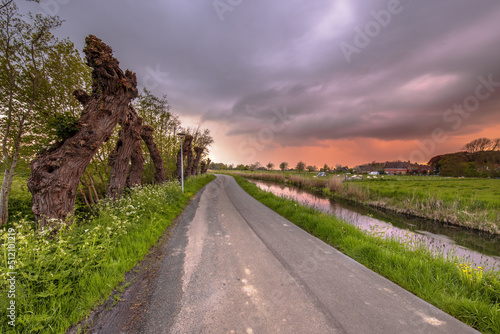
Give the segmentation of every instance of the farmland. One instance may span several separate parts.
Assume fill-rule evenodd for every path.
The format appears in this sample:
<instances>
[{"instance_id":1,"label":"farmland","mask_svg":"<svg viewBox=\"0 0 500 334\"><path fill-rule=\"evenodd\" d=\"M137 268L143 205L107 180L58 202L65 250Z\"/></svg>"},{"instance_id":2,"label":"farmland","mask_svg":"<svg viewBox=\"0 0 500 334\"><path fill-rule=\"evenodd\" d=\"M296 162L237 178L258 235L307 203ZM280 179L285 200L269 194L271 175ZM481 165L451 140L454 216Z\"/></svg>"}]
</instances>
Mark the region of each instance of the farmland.
<instances>
[{"instance_id":1,"label":"farmland","mask_svg":"<svg viewBox=\"0 0 500 334\"><path fill-rule=\"evenodd\" d=\"M343 199L404 214L412 215L492 233L500 235L500 179L460 178L451 178L420 176L364 176L362 180L347 181L349 176L341 176L331 175L321 178L313 178L317 173L304 173L300 174L291 172L282 173L273 171L261 171L257 173L246 172L238 174L246 177L284 183L286 182L299 187L311 189L320 192L325 195Z\"/></svg>"}]
</instances>

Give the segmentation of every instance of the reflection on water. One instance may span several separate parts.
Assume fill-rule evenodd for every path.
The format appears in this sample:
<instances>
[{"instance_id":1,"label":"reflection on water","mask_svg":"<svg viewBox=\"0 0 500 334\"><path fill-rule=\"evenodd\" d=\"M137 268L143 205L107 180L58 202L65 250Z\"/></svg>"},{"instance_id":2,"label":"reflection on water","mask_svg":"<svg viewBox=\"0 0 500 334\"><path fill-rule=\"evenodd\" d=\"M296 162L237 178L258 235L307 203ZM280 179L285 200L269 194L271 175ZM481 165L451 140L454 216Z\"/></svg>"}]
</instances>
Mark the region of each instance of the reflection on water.
<instances>
[{"instance_id":1,"label":"reflection on water","mask_svg":"<svg viewBox=\"0 0 500 334\"><path fill-rule=\"evenodd\" d=\"M428 220L401 216L372 209L338 202L294 187L262 181L250 180L260 188L279 196L283 196L293 199L310 207L314 207L320 211L333 214L360 229L376 235L396 238L410 245L418 243L427 245L431 249L440 251L447 256L457 256L464 259L464 261L491 268L500 267L500 246L498 241L500 237L445 225Z\"/></svg>"}]
</instances>

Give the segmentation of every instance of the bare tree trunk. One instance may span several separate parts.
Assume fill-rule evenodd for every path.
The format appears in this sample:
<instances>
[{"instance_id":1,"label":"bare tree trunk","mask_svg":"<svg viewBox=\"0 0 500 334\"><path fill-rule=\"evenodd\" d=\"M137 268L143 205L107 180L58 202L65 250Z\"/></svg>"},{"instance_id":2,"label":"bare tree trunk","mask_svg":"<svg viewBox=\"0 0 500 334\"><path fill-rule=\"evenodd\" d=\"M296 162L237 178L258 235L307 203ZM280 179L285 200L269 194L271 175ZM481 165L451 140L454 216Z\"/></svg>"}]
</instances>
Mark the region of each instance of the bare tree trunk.
<instances>
[{"instance_id":1,"label":"bare tree trunk","mask_svg":"<svg viewBox=\"0 0 500 334\"><path fill-rule=\"evenodd\" d=\"M181 165L187 169L185 164L184 163L188 151L191 151L191 146L193 138L191 135L186 135L184 138L182 145L182 155L183 155L182 159L184 160L182 164L181 163L181 150L178 151L176 163L176 177L180 182L182 176L181 169ZM184 178L187 178L186 173L184 173Z\"/></svg>"},{"instance_id":2,"label":"bare tree trunk","mask_svg":"<svg viewBox=\"0 0 500 334\"><path fill-rule=\"evenodd\" d=\"M162 159L161 154L156 145L153 138L153 133L154 129L150 126L146 125L142 127L141 136L146 144L149 151L154 164L155 170L155 180L157 184L161 184L161 183L165 182L166 178L164 164Z\"/></svg>"},{"instance_id":3,"label":"bare tree trunk","mask_svg":"<svg viewBox=\"0 0 500 334\"><path fill-rule=\"evenodd\" d=\"M14 170L11 167L10 169L6 169L4 173L4 177L0 191L0 225L7 223L9 214L8 209L8 204L9 194L12 187Z\"/></svg>"},{"instance_id":4,"label":"bare tree trunk","mask_svg":"<svg viewBox=\"0 0 500 334\"><path fill-rule=\"evenodd\" d=\"M207 160L204 167L202 169L202 174L206 174L209 168L211 161L212 160L208 159Z\"/></svg>"},{"instance_id":5,"label":"bare tree trunk","mask_svg":"<svg viewBox=\"0 0 500 334\"><path fill-rule=\"evenodd\" d=\"M131 164L129 174L127 180L127 187L132 188L130 187L140 186L142 183L142 178L144 166L144 160L141 143L139 140L139 142L135 142L133 148L131 156Z\"/></svg>"},{"instance_id":6,"label":"bare tree trunk","mask_svg":"<svg viewBox=\"0 0 500 334\"><path fill-rule=\"evenodd\" d=\"M64 220L70 217L74 210L77 188L84 171L103 142L107 141L116 125L119 117L125 113L130 102L133 98L137 97L136 78L135 74L127 70L124 74L120 68L118 61L113 57L111 48L94 36L90 35L86 39L86 46L84 50L88 65L93 68L92 75L93 80L92 95L88 95L80 90L74 93L75 97L83 104L84 108L79 123L79 132L64 141L61 145L38 156L31 164L31 174L28 180L28 186L33 198L33 212L39 229L52 224L51 219Z\"/></svg>"},{"instance_id":7,"label":"bare tree trunk","mask_svg":"<svg viewBox=\"0 0 500 334\"><path fill-rule=\"evenodd\" d=\"M99 195L95 187L95 183L93 178L91 174L87 174L88 178L89 178L91 190L92 190L96 198L95 203L98 203L100 199ZM89 190L90 192L90 189Z\"/></svg>"},{"instance_id":8,"label":"bare tree trunk","mask_svg":"<svg viewBox=\"0 0 500 334\"><path fill-rule=\"evenodd\" d=\"M191 173L191 175L195 176L198 175L198 169L202 155L204 151L204 149L200 147L194 147L194 150L196 154L195 157Z\"/></svg>"},{"instance_id":9,"label":"bare tree trunk","mask_svg":"<svg viewBox=\"0 0 500 334\"><path fill-rule=\"evenodd\" d=\"M92 208L91 207L83 190L80 188L79 190L81 195L84 200L85 204L88 208Z\"/></svg>"},{"instance_id":10,"label":"bare tree trunk","mask_svg":"<svg viewBox=\"0 0 500 334\"><path fill-rule=\"evenodd\" d=\"M92 190L88 183L85 181L85 177L84 175L81 179L81 184L86 188L89 195L90 202L92 205L96 204L96 203L93 198L93 195Z\"/></svg>"},{"instance_id":11,"label":"bare tree trunk","mask_svg":"<svg viewBox=\"0 0 500 334\"><path fill-rule=\"evenodd\" d=\"M133 107L129 106L127 113L123 115L119 121L122 127L115 150L110 155L108 164L111 165L110 180L106 196L115 199L123 194L123 192L126 186L127 176L132 153L136 143L141 141L142 118L137 113Z\"/></svg>"},{"instance_id":12,"label":"bare tree trunk","mask_svg":"<svg viewBox=\"0 0 500 334\"><path fill-rule=\"evenodd\" d=\"M187 180L188 176L189 178L193 172L194 159L193 154L193 149L191 145L190 144L189 149L186 154L187 160L188 160L187 162L186 171L184 172L184 176Z\"/></svg>"},{"instance_id":13,"label":"bare tree trunk","mask_svg":"<svg viewBox=\"0 0 500 334\"><path fill-rule=\"evenodd\" d=\"M206 166L206 162L204 161L203 160L200 164L200 174L204 174L205 166Z\"/></svg>"}]
</instances>

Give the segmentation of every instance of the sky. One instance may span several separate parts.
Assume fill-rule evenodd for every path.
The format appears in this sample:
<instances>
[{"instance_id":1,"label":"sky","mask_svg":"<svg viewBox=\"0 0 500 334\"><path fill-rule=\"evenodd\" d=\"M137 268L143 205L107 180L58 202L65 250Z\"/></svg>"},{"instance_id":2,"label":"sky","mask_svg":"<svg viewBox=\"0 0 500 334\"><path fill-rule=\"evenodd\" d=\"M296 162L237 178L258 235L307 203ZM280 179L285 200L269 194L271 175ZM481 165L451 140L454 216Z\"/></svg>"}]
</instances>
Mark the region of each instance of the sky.
<instances>
[{"instance_id":1,"label":"sky","mask_svg":"<svg viewBox=\"0 0 500 334\"><path fill-rule=\"evenodd\" d=\"M121 67L136 72L140 89L145 87L158 96L166 95L174 113L178 114L185 125L210 129L215 141L210 153L212 161L235 164L288 162L292 168L300 159L308 165L355 165L376 161L400 160L425 163L435 155L458 151L468 142L479 137L498 138L500 134L500 3L496 0L399 0L140 0L41 0L39 4L16 0L21 9L58 16L66 22L55 32L58 37L69 37L79 50L83 50L85 37L92 33L112 47Z\"/></svg>"}]
</instances>

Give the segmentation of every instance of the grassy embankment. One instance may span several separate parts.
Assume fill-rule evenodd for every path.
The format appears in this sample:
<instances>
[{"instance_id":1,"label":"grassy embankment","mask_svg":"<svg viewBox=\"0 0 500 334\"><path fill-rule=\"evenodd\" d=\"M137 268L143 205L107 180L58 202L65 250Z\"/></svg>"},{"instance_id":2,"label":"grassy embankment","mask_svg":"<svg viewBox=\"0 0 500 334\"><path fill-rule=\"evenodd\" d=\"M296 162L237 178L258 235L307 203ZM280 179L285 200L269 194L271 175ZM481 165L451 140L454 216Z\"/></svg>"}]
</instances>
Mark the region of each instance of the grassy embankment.
<instances>
[{"instance_id":1,"label":"grassy embankment","mask_svg":"<svg viewBox=\"0 0 500 334\"><path fill-rule=\"evenodd\" d=\"M169 183L159 186L146 186L135 189L116 202L102 202L98 207L92 219L85 221L77 221L72 225L64 228L53 238L35 233L33 222L22 219L10 226L15 237L16 261L15 268L8 268L7 263L7 256L8 229L0 229L1 256L0 269L0 333L64 333L69 327L88 315L93 307L103 302L117 285L123 281L125 273L133 268L148 252L171 223L183 210L193 195L214 178L211 174L187 179L183 195L179 183ZM9 326L6 311L11 300L15 300L16 328ZM9 300L6 293L10 286L6 280L8 272L15 272L15 298Z\"/></svg>"},{"instance_id":2,"label":"grassy embankment","mask_svg":"<svg viewBox=\"0 0 500 334\"><path fill-rule=\"evenodd\" d=\"M402 244L398 241L374 237L331 215L327 215L312 208L300 205L296 201L278 197L262 190L242 177L234 176L239 185L252 196L276 212L310 233L330 244L352 258L455 317L485 333L500 333L500 272L484 271L482 267L474 268L468 263L455 263L428 250L425 245Z\"/></svg>"},{"instance_id":3,"label":"grassy embankment","mask_svg":"<svg viewBox=\"0 0 500 334\"><path fill-rule=\"evenodd\" d=\"M495 179L426 177L422 176L381 176L368 179L365 174L363 181L355 181L343 182L344 176L330 176L326 178L312 178L316 173L295 174L291 173L283 174L276 172L259 172L257 173L235 173L244 177L283 183L288 183L303 188L314 190L324 195L351 201L400 213L421 217L500 235L500 179Z\"/></svg>"}]
</instances>

